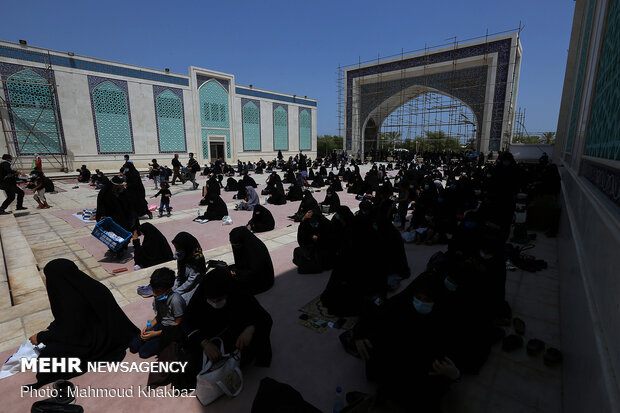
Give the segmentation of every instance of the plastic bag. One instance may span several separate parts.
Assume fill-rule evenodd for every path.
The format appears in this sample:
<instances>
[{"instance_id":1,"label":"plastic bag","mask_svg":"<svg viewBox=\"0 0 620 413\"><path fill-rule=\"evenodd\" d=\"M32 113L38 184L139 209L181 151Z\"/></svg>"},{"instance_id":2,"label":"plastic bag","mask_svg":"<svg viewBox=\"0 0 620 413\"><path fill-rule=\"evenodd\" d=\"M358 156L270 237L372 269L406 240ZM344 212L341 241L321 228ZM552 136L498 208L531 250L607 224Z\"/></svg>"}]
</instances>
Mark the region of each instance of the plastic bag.
<instances>
[{"instance_id":1,"label":"plastic bag","mask_svg":"<svg viewBox=\"0 0 620 413\"><path fill-rule=\"evenodd\" d=\"M0 379L13 375L20 372L21 363L21 359L25 358L28 360L38 358L40 352L45 346L44 344L40 344L35 347L28 338L11 357L6 362L0 369Z\"/></svg>"},{"instance_id":2,"label":"plastic bag","mask_svg":"<svg viewBox=\"0 0 620 413\"><path fill-rule=\"evenodd\" d=\"M224 216L222 219L222 225L232 225L233 223L232 218L229 216Z\"/></svg>"}]
</instances>

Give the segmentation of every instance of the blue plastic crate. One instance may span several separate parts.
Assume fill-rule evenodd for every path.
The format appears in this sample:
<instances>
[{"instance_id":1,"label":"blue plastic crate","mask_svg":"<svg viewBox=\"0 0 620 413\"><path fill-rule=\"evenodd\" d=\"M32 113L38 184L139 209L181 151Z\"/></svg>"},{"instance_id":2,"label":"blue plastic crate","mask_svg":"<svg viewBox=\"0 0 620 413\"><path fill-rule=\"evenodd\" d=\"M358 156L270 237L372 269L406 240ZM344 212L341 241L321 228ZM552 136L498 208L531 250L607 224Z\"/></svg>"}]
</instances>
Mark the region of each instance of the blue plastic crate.
<instances>
[{"instance_id":1,"label":"blue plastic crate","mask_svg":"<svg viewBox=\"0 0 620 413\"><path fill-rule=\"evenodd\" d=\"M91 234L92 235L106 245L110 250L115 252L121 249L123 245L127 244L132 234L114 222L112 218L106 216L106 218L98 222L95 226ZM123 238L123 241L118 241L113 239L105 233L107 232L111 232Z\"/></svg>"}]
</instances>

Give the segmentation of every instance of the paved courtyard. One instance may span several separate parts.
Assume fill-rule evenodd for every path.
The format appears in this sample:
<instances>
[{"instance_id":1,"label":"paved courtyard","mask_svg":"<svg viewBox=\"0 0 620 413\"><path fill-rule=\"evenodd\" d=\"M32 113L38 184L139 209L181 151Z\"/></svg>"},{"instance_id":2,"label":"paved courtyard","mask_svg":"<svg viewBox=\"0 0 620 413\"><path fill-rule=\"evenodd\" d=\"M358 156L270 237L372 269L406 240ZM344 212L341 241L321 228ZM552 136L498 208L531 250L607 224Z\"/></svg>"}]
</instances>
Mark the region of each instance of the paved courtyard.
<instances>
[{"instance_id":1,"label":"paved courtyard","mask_svg":"<svg viewBox=\"0 0 620 413\"><path fill-rule=\"evenodd\" d=\"M46 263L56 258L66 258L75 262L80 269L107 286L135 324L142 326L151 315L151 301L136 295L136 286L147 284L154 267L133 272L133 259L113 263L104 255L106 247L90 236L94 224L82 222L71 213L96 205L97 191L85 184L78 185L65 178L54 182L60 193L48 195L51 210L38 210L31 195L26 195L25 204L29 210L0 217L0 236L4 265L0 265L0 359L6 359L28 337L46 327L52 319L45 290L43 269ZM268 206L276 219L276 229L259 235L271 253L276 274L275 287L256 297L275 319L272 334L274 357L271 368L248 368L245 372L245 389L235 400L223 399L208 407L208 411L236 412L249 410L261 378L269 376L293 386L311 403L323 411L330 411L335 386L341 386L346 390L373 391L373 385L365 380L363 362L345 353L336 337L343 331L334 329L318 333L298 324L299 309L321 293L329 277L329 271L316 275L299 275L291 261L296 242L297 224L284 218L297 210L299 201L282 206ZM454 386L444 401L444 410L453 412L561 412L561 367L545 367L541 356L528 357L524 348L511 353L504 353L498 343L479 375L465 378ZM549 345L560 348L557 242L539 233L535 248L530 253L547 261L550 267L542 272L531 273L520 270L508 273L507 293L514 315L526 321L525 339L537 337ZM172 187L172 217L153 218L152 222L170 239L177 231L188 230L200 240L207 258L233 262L228 233L234 226L245 225L252 214L248 212L231 212L233 227L226 227L217 222L202 224L190 222L196 215L200 191L191 191L190 184ZM157 406L159 411L170 411L179 407L187 411L203 411L195 399L84 399L77 401L88 411L135 411L138 404L140 411ZM22 373L0 381L0 391L3 396L3 411L26 411L35 399L20 397L19 385L34 382L33 374ZM75 384L102 387L146 384L146 373L112 374L89 373L74 379ZM406 250L413 277L422 272L430 255L446 247L406 244ZM355 209L357 205L353 195L340 193L342 203ZM253 175L261 190L268 175ZM222 193L230 211L233 205L231 194ZM155 193L151 182L145 182L148 197ZM314 196L320 202L325 197L322 190ZM136 355L128 355L127 360L138 360ZM177 267L171 262L161 266Z\"/></svg>"}]
</instances>

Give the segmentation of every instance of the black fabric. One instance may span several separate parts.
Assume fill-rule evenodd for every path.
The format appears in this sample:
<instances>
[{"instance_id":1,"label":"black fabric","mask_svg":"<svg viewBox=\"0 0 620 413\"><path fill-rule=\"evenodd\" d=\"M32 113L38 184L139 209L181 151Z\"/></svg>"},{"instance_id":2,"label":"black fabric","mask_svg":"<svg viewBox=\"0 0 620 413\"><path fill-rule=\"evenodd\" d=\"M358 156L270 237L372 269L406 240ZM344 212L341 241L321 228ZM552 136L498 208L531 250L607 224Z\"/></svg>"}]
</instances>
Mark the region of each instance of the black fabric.
<instances>
[{"instance_id":1,"label":"black fabric","mask_svg":"<svg viewBox=\"0 0 620 413\"><path fill-rule=\"evenodd\" d=\"M305 401L300 393L288 384L281 383L269 377L265 377L261 381L256 395L252 405L251 413L320 413L321 411Z\"/></svg>"},{"instance_id":2,"label":"black fabric","mask_svg":"<svg viewBox=\"0 0 620 413\"><path fill-rule=\"evenodd\" d=\"M140 232L145 236L142 245L139 239L133 240L134 250L134 260L136 264L143 268L145 268L169 261L173 260L173 254L166 238L156 227L149 223L144 223L140 225Z\"/></svg>"},{"instance_id":3,"label":"black fabric","mask_svg":"<svg viewBox=\"0 0 620 413\"><path fill-rule=\"evenodd\" d=\"M80 271L74 263L66 259L56 259L47 264L44 269L46 280L46 288L54 320L45 331L40 332L37 336L38 341L47 345L40 353L40 357L80 357L82 371L86 371L86 361L121 361L124 357L125 351L132 337L139 333L139 329L130 321L120 307L107 287ZM80 374L72 373L46 373L38 372L37 377L37 387L59 379L73 377Z\"/></svg>"},{"instance_id":4,"label":"black fabric","mask_svg":"<svg viewBox=\"0 0 620 413\"><path fill-rule=\"evenodd\" d=\"M214 220L221 220L223 217L228 215L227 205L219 195L212 195L209 193L207 193L206 202L207 208L205 212L202 216L203 219Z\"/></svg>"},{"instance_id":5,"label":"black fabric","mask_svg":"<svg viewBox=\"0 0 620 413\"><path fill-rule=\"evenodd\" d=\"M270 289L274 283L274 270L272 261L268 250L264 243L258 238L246 227L242 226L233 229L230 233L230 242L232 246L235 263L235 278L240 290L253 294L261 293Z\"/></svg>"},{"instance_id":6,"label":"black fabric","mask_svg":"<svg viewBox=\"0 0 620 413\"><path fill-rule=\"evenodd\" d=\"M333 189L329 188L327 191L326 196L324 200L321 204L323 206L329 206L329 210L328 213L334 213L337 211L341 204L340 205L340 200L338 195Z\"/></svg>"},{"instance_id":7,"label":"black fabric","mask_svg":"<svg viewBox=\"0 0 620 413\"><path fill-rule=\"evenodd\" d=\"M146 198L145 189L139 173L131 161L124 164L123 169L128 170L125 174L126 182L126 192L128 200L138 217L149 214L148 205Z\"/></svg>"},{"instance_id":8,"label":"black fabric","mask_svg":"<svg viewBox=\"0 0 620 413\"><path fill-rule=\"evenodd\" d=\"M263 206L259 204L254 207L252 217L248 223L251 229L255 233L266 232L274 229L275 225L275 221L272 214L268 209Z\"/></svg>"},{"instance_id":9,"label":"black fabric","mask_svg":"<svg viewBox=\"0 0 620 413\"><path fill-rule=\"evenodd\" d=\"M186 280L186 273L185 268L187 265L203 275L206 271L206 265L202 249L197 239L192 235L186 232L179 232L172 241L177 251L181 250L185 254L182 260L177 260L177 276L179 279L179 285L183 284Z\"/></svg>"},{"instance_id":10,"label":"black fabric","mask_svg":"<svg viewBox=\"0 0 620 413\"><path fill-rule=\"evenodd\" d=\"M298 272L301 274L319 273L332 267L335 255L335 249L331 229L331 223L321 214L317 214L313 213L312 217L303 219L298 228L297 239L300 246L294 249L293 257L293 261L298 267Z\"/></svg>"},{"instance_id":11,"label":"black fabric","mask_svg":"<svg viewBox=\"0 0 620 413\"><path fill-rule=\"evenodd\" d=\"M237 181L234 178L230 177L227 180L226 187L225 185L224 191L229 192L239 191L239 186Z\"/></svg>"},{"instance_id":12,"label":"black fabric","mask_svg":"<svg viewBox=\"0 0 620 413\"><path fill-rule=\"evenodd\" d=\"M297 184L294 184L289 187L289 191L286 196L287 201L299 201L303 199L303 191L301 186Z\"/></svg>"},{"instance_id":13,"label":"black fabric","mask_svg":"<svg viewBox=\"0 0 620 413\"><path fill-rule=\"evenodd\" d=\"M110 217L119 225L128 231L132 232L137 228L138 216L131 199L126 190L122 190L118 195L113 194L115 185L109 181L104 184L97 196L97 203L96 220L98 221L106 217ZM117 190L121 189L119 186Z\"/></svg>"}]
</instances>

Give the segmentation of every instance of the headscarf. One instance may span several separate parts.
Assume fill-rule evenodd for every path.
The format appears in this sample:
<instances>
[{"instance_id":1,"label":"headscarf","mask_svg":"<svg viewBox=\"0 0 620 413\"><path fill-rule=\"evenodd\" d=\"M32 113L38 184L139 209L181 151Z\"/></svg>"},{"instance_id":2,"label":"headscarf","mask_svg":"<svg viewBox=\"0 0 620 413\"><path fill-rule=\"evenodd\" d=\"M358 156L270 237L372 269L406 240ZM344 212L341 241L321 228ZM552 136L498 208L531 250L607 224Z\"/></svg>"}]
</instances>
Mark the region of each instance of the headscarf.
<instances>
[{"instance_id":1,"label":"headscarf","mask_svg":"<svg viewBox=\"0 0 620 413\"><path fill-rule=\"evenodd\" d=\"M273 285L274 279L274 270L272 261L268 250L263 242L248 230L247 226L242 226L233 229L230 233L229 237L233 252L235 263L237 280L240 282L241 288L252 294L256 294L268 290Z\"/></svg>"},{"instance_id":2,"label":"headscarf","mask_svg":"<svg viewBox=\"0 0 620 413\"><path fill-rule=\"evenodd\" d=\"M131 322L117 303L109 289L101 283L79 270L74 262L62 258L53 260L45 266L46 288L54 321L48 326L48 331L43 331L37 335L39 342L43 342L46 346L41 352L40 357L80 357L82 371L86 371L85 361L121 361L124 357L125 351L132 337L139 333L139 329ZM46 373L38 372L37 377L37 385L42 385L60 378L67 378L79 375L74 373Z\"/></svg>"},{"instance_id":3,"label":"headscarf","mask_svg":"<svg viewBox=\"0 0 620 413\"><path fill-rule=\"evenodd\" d=\"M172 242L176 249L184 251L185 255L181 260L177 260L178 277L181 285L186 279L186 273L185 268L187 265L203 275L206 271L206 265L202 249L197 239L192 235L186 232L179 232L172 241Z\"/></svg>"},{"instance_id":4,"label":"headscarf","mask_svg":"<svg viewBox=\"0 0 620 413\"><path fill-rule=\"evenodd\" d=\"M173 254L169 244L165 237L156 227L149 223L142 223L139 228L144 237L141 247L140 260L147 265L138 264L144 267L151 266L173 260Z\"/></svg>"},{"instance_id":5,"label":"headscarf","mask_svg":"<svg viewBox=\"0 0 620 413\"><path fill-rule=\"evenodd\" d=\"M258 195L252 186L246 186L247 195L247 209L249 210L253 210L254 206L259 204L259 197Z\"/></svg>"},{"instance_id":6,"label":"headscarf","mask_svg":"<svg viewBox=\"0 0 620 413\"><path fill-rule=\"evenodd\" d=\"M260 204L255 206L253 211L253 215L251 219L247 224L251 226L252 231L256 233L269 231L274 229L275 223L273 216L269 210Z\"/></svg>"}]
</instances>

